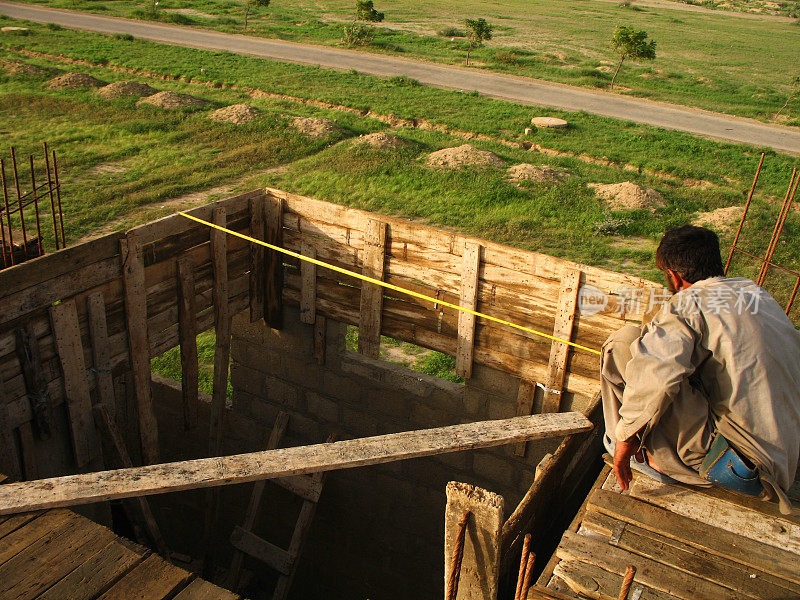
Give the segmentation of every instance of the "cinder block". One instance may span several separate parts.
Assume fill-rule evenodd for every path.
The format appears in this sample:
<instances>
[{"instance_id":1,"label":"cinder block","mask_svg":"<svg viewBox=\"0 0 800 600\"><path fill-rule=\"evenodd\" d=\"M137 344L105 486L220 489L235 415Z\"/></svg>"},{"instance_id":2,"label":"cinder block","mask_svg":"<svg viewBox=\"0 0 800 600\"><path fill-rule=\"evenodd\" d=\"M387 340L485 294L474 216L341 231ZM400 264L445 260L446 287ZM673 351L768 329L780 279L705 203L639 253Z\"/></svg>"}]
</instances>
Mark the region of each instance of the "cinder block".
<instances>
[{"instance_id":1,"label":"cinder block","mask_svg":"<svg viewBox=\"0 0 800 600\"><path fill-rule=\"evenodd\" d=\"M317 420L337 425L340 421L340 407L338 402L312 391L308 391L305 395L309 414Z\"/></svg>"},{"instance_id":2,"label":"cinder block","mask_svg":"<svg viewBox=\"0 0 800 600\"><path fill-rule=\"evenodd\" d=\"M516 416L516 401L513 402L506 398L487 394L488 406L488 420L505 419Z\"/></svg>"},{"instance_id":3,"label":"cinder block","mask_svg":"<svg viewBox=\"0 0 800 600\"><path fill-rule=\"evenodd\" d=\"M299 387L280 378L269 375L263 376L262 374L264 393L264 397L270 402L285 407L298 408L298 402L300 395Z\"/></svg>"},{"instance_id":4,"label":"cinder block","mask_svg":"<svg viewBox=\"0 0 800 600\"><path fill-rule=\"evenodd\" d=\"M261 396L264 392L264 376L262 372L253 369L240 363L234 363L231 367L230 376L233 387L239 389L255 396Z\"/></svg>"},{"instance_id":5,"label":"cinder block","mask_svg":"<svg viewBox=\"0 0 800 600\"><path fill-rule=\"evenodd\" d=\"M378 435L378 422L376 418L359 410L356 410L344 404L341 409L342 418L340 424L342 428L358 437L365 437Z\"/></svg>"},{"instance_id":6,"label":"cinder block","mask_svg":"<svg viewBox=\"0 0 800 600\"><path fill-rule=\"evenodd\" d=\"M303 387L321 391L322 389L322 377L323 371L315 361L307 359L299 359L294 355L287 353L280 356L281 367L278 375L283 379Z\"/></svg>"},{"instance_id":7,"label":"cinder block","mask_svg":"<svg viewBox=\"0 0 800 600\"><path fill-rule=\"evenodd\" d=\"M383 375L383 380L385 384L394 389L402 390L419 398L425 398L431 395L433 388L431 384L427 381L427 377L416 372L398 365L389 365Z\"/></svg>"},{"instance_id":8,"label":"cinder block","mask_svg":"<svg viewBox=\"0 0 800 600\"><path fill-rule=\"evenodd\" d=\"M482 390L472 387L468 387L464 390L463 399L463 405L465 414L475 417L475 420L484 420L488 419L488 414L489 396Z\"/></svg>"},{"instance_id":9,"label":"cinder block","mask_svg":"<svg viewBox=\"0 0 800 600\"><path fill-rule=\"evenodd\" d=\"M516 397L519 383L519 379L510 374L503 372L478 364L474 364L472 377L466 383L467 387L472 387L481 389L506 397Z\"/></svg>"},{"instance_id":10,"label":"cinder block","mask_svg":"<svg viewBox=\"0 0 800 600\"><path fill-rule=\"evenodd\" d=\"M374 364L378 361L372 361L353 352L347 351L343 357L341 363L341 369L342 373L364 379L371 385L377 385L381 383L383 378L384 370L380 364Z\"/></svg>"},{"instance_id":11,"label":"cinder block","mask_svg":"<svg viewBox=\"0 0 800 600\"><path fill-rule=\"evenodd\" d=\"M371 412L376 413L384 424L390 425L393 423L404 422L408 421L410 415L411 407L415 402L401 394L397 394L389 390L382 390L373 394L363 395L360 402ZM389 420L385 419L379 417L389 417Z\"/></svg>"},{"instance_id":12,"label":"cinder block","mask_svg":"<svg viewBox=\"0 0 800 600\"><path fill-rule=\"evenodd\" d=\"M459 420L458 417L449 412L433 408L426 404L418 403L413 403L411 410L411 425L415 428L429 428L445 426L456 424Z\"/></svg>"},{"instance_id":13,"label":"cinder block","mask_svg":"<svg viewBox=\"0 0 800 600\"><path fill-rule=\"evenodd\" d=\"M351 378L343 376L333 371L327 369L322 372L322 378L321 389L324 394L340 400L351 402L357 402L364 394L372 391Z\"/></svg>"},{"instance_id":14,"label":"cinder block","mask_svg":"<svg viewBox=\"0 0 800 600\"><path fill-rule=\"evenodd\" d=\"M492 483L491 490L503 493L507 490L517 490L520 477L519 471L517 467L511 463L485 451L477 451L474 457L474 470L476 475Z\"/></svg>"}]
</instances>

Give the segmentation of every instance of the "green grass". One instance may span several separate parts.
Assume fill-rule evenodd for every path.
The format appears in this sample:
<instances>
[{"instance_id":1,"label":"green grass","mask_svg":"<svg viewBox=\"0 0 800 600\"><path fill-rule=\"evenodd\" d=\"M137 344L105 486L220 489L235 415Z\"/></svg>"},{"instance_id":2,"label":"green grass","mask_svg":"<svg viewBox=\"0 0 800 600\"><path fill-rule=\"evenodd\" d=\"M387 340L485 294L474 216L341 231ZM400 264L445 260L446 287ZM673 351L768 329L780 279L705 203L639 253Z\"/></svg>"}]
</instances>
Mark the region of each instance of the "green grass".
<instances>
[{"instance_id":1,"label":"green grass","mask_svg":"<svg viewBox=\"0 0 800 600\"><path fill-rule=\"evenodd\" d=\"M210 395L213 393L213 369L216 337L212 330L198 334L197 343L199 370L198 376L200 392ZM180 347L175 347L152 359L151 364L152 372L176 381L181 381ZM229 378L226 398L232 398L232 386Z\"/></svg>"},{"instance_id":2,"label":"green grass","mask_svg":"<svg viewBox=\"0 0 800 600\"><path fill-rule=\"evenodd\" d=\"M616 59L608 43L615 26L625 24L644 29L658 42L658 56L654 63L627 63L618 80L619 92L767 120L771 119L788 94L791 76L796 73L800 44L798 24L790 20L745 18L722 11L710 14L689 12L679 3L663 8L621 6L617 3L592 0L572 0L567 3L544 0L499 0L489 5L473 0L456 3L389 0L378 5L386 14L386 22L375 26L375 38L367 50L463 65L468 44L463 37L454 37L466 17L484 17L496 26L492 42L473 51L473 62L478 67L588 87L607 88ZM327 45L340 45L345 24L353 18L354 4L351 0L275 2L251 15L248 34ZM162 0L156 13L151 13L151 2L132 3L126 0L30 0L34 3L137 18L146 18L236 33L243 32L242 4L228 0ZM789 123L799 124L800 103L795 102ZM783 2L788 13L798 10L797 1ZM171 12L190 9L190 14Z\"/></svg>"}]
</instances>

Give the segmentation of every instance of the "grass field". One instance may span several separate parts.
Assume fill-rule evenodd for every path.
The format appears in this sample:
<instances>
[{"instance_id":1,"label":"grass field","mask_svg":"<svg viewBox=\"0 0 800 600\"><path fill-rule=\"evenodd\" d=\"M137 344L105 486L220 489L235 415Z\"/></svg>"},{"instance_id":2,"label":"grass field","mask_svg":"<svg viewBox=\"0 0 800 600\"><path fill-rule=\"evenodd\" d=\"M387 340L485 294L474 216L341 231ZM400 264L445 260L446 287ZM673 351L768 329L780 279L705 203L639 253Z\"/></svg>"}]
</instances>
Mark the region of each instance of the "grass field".
<instances>
[{"instance_id":1,"label":"grass field","mask_svg":"<svg viewBox=\"0 0 800 600\"><path fill-rule=\"evenodd\" d=\"M616 59L608 43L615 26L625 24L646 30L658 44L658 57L653 63L627 62L614 89L621 93L668 101L770 121L789 94L791 78L798 73L797 57L800 53L800 20L746 17L723 11L708 13L689 12L678 2L665 7L592 0L557 2L546 0L500 0L489 5L472 0L456 3L443 3L430 0L379 0L375 6L386 14L386 21L376 25L374 40L364 49L463 65L468 44L463 37L455 37L465 17L484 17L496 27L493 40L472 52L475 66L587 87L608 88ZM322 44L341 45L343 26L354 17L354 0L297 0L292 3L276 0L267 8L255 10L249 20L249 34ZM152 2L130 2L126 0L34 0L39 4L138 18L155 18L169 22L241 33L243 29L243 3L230 0L161 0L154 14ZM800 99L780 118L787 124L800 125Z\"/></svg>"}]
</instances>

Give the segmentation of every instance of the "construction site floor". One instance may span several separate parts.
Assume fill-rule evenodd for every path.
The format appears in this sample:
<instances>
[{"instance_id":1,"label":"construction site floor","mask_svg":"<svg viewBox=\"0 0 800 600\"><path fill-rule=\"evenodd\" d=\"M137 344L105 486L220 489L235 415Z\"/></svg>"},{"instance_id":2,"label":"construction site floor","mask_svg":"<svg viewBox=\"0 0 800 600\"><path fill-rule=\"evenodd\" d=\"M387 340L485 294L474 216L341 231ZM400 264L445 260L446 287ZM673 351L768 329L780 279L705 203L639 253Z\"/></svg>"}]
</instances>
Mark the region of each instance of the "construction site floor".
<instances>
[{"instance_id":1,"label":"construction site floor","mask_svg":"<svg viewBox=\"0 0 800 600\"><path fill-rule=\"evenodd\" d=\"M704 489L662 484L634 472L634 479L628 492L622 493L610 467L605 467L539 580L538 584L571 597L588 598L618 598L627 566L635 566L636 574L628 596L630 600L681 600L779 599L800 598L800 505L795 501L792 515L781 515L776 504L732 493L720 488Z\"/></svg>"},{"instance_id":2,"label":"construction site floor","mask_svg":"<svg viewBox=\"0 0 800 600\"><path fill-rule=\"evenodd\" d=\"M0 517L0 598L23 600L159 600L167 598L177 600L235 600L240 597L167 562L158 555L137 544L116 535L109 529L67 509L54 509L47 511Z\"/></svg>"}]
</instances>

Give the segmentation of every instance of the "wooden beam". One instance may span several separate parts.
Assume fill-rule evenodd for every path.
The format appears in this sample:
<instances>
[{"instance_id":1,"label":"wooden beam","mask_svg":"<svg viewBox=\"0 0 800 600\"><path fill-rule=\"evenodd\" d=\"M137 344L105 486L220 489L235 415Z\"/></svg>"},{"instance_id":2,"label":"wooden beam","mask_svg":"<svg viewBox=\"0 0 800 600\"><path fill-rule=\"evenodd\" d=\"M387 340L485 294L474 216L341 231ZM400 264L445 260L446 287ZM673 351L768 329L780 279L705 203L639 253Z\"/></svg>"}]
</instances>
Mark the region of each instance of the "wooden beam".
<instances>
[{"instance_id":1,"label":"wooden beam","mask_svg":"<svg viewBox=\"0 0 800 600\"><path fill-rule=\"evenodd\" d=\"M151 387L150 348L147 330L147 316L146 293L142 245L136 233L129 232L125 239L120 240L120 253L124 291L124 298L130 361L133 377L143 462L147 464L157 463L159 459L158 434L158 426L153 408Z\"/></svg>"},{"instance_id":2,"label":"wooden beam","mask_svg":"<svg viewBox=\"0 0 800 600\"><path fill-rule=\"evenodd\" d=\"M360 316L358 350L364 355L375 359L379 358L380 349L381 320L383 300L383 289L378 285L362 282L360 306ZM373 219L368 219L365 226L364 239L363 268L363 274L374 279L383 280L385 268L385 252L387 229L387 224Z\"/></svg>"},{"instance_id":3,"label":"wooden beam","mask_svg":"<svg viewBox=\"0 0 800 600\"><path fill-rule=\"evenodd\" d=\"M116 413L116 405L113 380L111 369L111 359L108 335L106 310L104 297L102 292L98 291L87 296L87 307L89 322L89 330L92 347L93 364L99 401L105 405L112 413Z\"/></svg>"},{"instance_id":4,"label":"wooden beam","mask_svg":"<svg viewBox=\"0 0 800 600\"><path fill-rule=\"evenodd\" d=\"M315 323L316 309L316 277L317 269L316 265L307 261L301 261L300 267L301 271L301 286L300 319L302 323L311 324ZM304 242L301 247L301 254L312 258L316 258L316 251L314 247Z\"/></svg>"},{"instance_id":5,"label":"wooden beam","mask_svg":"<svg viewBox=\"0 0 800 600\"><path fill-rule=\"evenodd\" d=\"M51 323L64 381L64 389L69 418L70 436L77 466L84 469L98 454L98 444L92 414L92 406L84 359L84 353L81 341L77 310L74 299L52 306L50 310Z\"/></svg>"},{"instance_id":6,"label":"wooden beam","mask_svg":"<svg viewBox=\"0 0 800 600\"><path fill-rule=\"evenodd\" d=\"M15 440L14 431L8 417L8 398L5 394L2 378L0 378L0 472L3 472L10 480L15 481L20 480L22 476L20 465L20 459Z\"/></svg>"},{"instance_id":7,"label":"wooden beam","mask_svg":"<svg viewBox=\"0 0 800 600\"><path fill-rule=\"evenodd\" d=\"M44 373L39 345L32 321L28 321L22 326L18 327L15 331L16 352L20 365L24 382L25 392L30 400L32 418L40 437L49 438L51 434L52 420L52 409L53 403L50 397L48 386ZM28 422L28 429L33 429Z\"/></svg>"},{"instance_id":8,"label":"wooden beam","mask_svg":"<svg viewBox=\"0 0 800 600\"><path fill-rule=\"evenodd\" d=\"M317 314L314 326L314 345L313 354L316 360L319 365L324 365L327 345L327 318L321 314Z\"/></svg>"},{"instance_id":9,"label":"wooden beam","mask_svg":"<svg viewBox=\"0 0 800 600\"><path fill-rule=\"evenodd\" d=\"M227 391L230 355L231 319L228 302L229 298L227 251L227 233L212 228L211 236L213 275L213 307L215 318L215 331L216 335L210 428L209 456L216 456L220 454L221 449ZM215 207L213 214L213 223L226 227L226 215L224 207Z\"/></svg>"},{"instance_id":10,"label":"wooden beam","mask_svg":"<svg viewBox=\"0 0 800 600\"><path fill-rule=\"evenodd\" d=\"M518 387L517 406L516 416L524 416L532 414L536 388L536 383L525 379L521 379ZM521 442L514 447L515 456L524 457L525 455L527 443Z\"/></svg>"},{"instance_id":11,"label":"wooden beam","mask_svg":"<svg viewBox=\"0 0 800 600\"><path fill-rule=\"evenodd\" d=\"M257 244L251 243L249 248L250 252L250 317L252 323L264 318L265 268L265 248ZM259 196L251 199L249 204L251 217L250 226L250 236L258 240L264 241L265 237L264 220L264 196Z\"/></svg>"},{"instance_id":12,"label":"wooden beam","mask_svg":"<svg viewBox=\"0 0 800 600\"><path fill-rule=\"evenodd\" d=\"M462 267L461 282L460 307L477 310L478 282L482 245L472 242L467 242L464 251ZM472 371L476 316L468 313L458 312L458 348L456 356L456 373L466 379L470 378Z\"/></svg>"},{"instance_id":13,"label":"wooden beam","mask_svg":"<svg viewBox=\"0 0 800 600\"><path fill-rule=\"evenodd\" d=\"M265 268L264 317L266 324L275 329L282 329L282 321L283 255L273 250L265 249ZM283 215L285 202L281 198L269 196L265 200L265 212L264 221L266 242L279 247L283 247Z\"/></svg>"},{"instance_id":14,"label":"wooden beam","mask_svg":"<svg viewBox=\"0 0 800 600\"><path fill-rule=\"evenodd\" d=\"M251 556L275 570L284 575L289 575L293 561L293 557L286 551L263 539L249 531L236 525L230 537L230 541L236 550Z\"/></svg>"},{"instance_id":15,"label":"wooden beam","mask_svg":"<svg viewBox=\"0 0 800 600\"><path fill-rule=\"evenodd\" d=\"M185 430L191 430L197 425L199 396L199 370L197 346L197 316L195 290L195 283L192 259L188 256L184 256L176 261L177 290L179 337L181 365L181 383L184 426Z\"/></svg>"},{"instance_id":16,"label":"wooden beam","mask_svg":"<svg viewBox=\"0 0 800 600\"><path fill-rule=\"evenodd\" d=\"M567 341L571 341L581 277L581 271L577 269L568 269L562 277L553 336ZM558 412L561 404L561 399L566 373L566 364L570 349L570 345L553 340L551 348L544 394L542 412Z\"/></svg>"},{"instance_id":17,"label":"wooden beam","mask_svg":"<svg viewBox=\"0 0 800 600\"><path fill-rule=\"evenodd\" d=\"M581 413L556 413L480 422L299 447L193 460L61 477L0 486L0 515L42 509L83 504L103 500L210 487L317 472L359 467L452 452L497 446L524 440L559 437L591 429L592 423Z\"/></svg>"}]
</instances>

